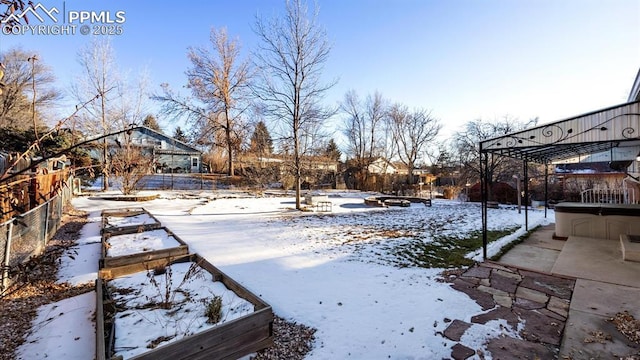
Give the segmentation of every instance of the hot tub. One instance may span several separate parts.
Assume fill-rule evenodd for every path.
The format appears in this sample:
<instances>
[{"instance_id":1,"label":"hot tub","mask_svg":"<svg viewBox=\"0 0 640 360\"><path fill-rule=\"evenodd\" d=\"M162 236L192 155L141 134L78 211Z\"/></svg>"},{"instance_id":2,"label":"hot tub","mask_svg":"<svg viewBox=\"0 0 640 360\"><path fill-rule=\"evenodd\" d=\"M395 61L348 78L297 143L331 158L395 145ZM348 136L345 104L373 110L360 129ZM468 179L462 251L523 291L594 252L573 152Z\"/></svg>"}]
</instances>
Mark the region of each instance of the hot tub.
<instances>
[{"instance_id":1,"label":"hot tub","mask_svg":"<svg viewBox=\"0 0 640 360\"><path fill-rule=\"evenodd\" d=\"M615 240L619 240L621 234L640 234L640 205L636 204L608 204L564 202L555 205L555 232L554 237L558 239L566 239L570 236L577 236Z\"/></svg>"}]
</instances>

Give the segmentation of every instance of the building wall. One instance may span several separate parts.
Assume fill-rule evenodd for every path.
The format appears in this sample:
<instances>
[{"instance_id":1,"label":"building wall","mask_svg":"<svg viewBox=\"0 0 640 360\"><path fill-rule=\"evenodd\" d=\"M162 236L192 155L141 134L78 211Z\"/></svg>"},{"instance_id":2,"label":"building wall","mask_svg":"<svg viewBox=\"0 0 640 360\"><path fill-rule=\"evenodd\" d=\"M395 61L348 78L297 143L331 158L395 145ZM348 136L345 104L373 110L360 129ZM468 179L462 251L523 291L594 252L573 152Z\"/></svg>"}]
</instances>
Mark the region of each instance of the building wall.
<instances>
[{"instance_id":1,"label":"building wall","mask_svg":"<svg viewBox=\"0 0 640 360\"><path fill-rule=\"evenodd\" d=\"M565 191L575 191L579 192L585 190L594 188L609 189L615 189L622 188L622 181L626 175L619 173L604 174L600 173L601 174L563 174L562 181Z\"/></svg>"},{"instance_id":2,"label":"building wall","mask_svg":"<svg viewBox=\"0 0 640 360\"><path fill-rule=\"evenodd\" d=\"M122 144L129 143L142 151L146 156L154 157L155 169L156 172L179 172L183 173L198 172L202 171L202 157L200 152L196 149L165 135L144 127L134 129L130 135L122 134L108 138L109 152L113 154L121 149ZM91 151L91 157L98 159L102 159L102 150L96 148ZM192 166L193 157L197 159L196 167Z\"/></svg>"},{"instance_id":3,"label":"building wall","mask_svg":"<svg viewBox=\"0 0 640 360\"><path fill-rule=\"evenodd\" d=\"M160 172L192 172L191 170L192 156L188 155L180 155L160 154L156 155L158 169L160 169ZM200 158L198 155L198 172L200 168Z\"/></svg>"}]
</instances>

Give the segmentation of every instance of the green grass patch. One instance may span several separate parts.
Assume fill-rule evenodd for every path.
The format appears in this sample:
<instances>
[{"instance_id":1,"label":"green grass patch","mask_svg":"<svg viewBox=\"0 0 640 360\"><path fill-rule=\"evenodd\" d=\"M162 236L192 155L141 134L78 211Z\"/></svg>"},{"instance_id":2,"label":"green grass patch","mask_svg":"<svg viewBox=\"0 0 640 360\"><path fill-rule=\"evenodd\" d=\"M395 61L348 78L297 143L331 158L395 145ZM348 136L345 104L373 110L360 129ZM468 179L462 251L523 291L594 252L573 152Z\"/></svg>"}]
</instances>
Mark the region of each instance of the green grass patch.
<instances>
[{"instance_id":1,"label":"green grass patch","mask_svg":"<svg viewBox=\"0 0 640 360\"><path fill-rule=\"evenodd\" d=\"M517 245L521 243L529 237L533 232L537 230L540 226L536 226L535 228L529 230L524 234L512 242L502 247L498 253L490 258L490 260L495 261L499 261L502 256L510 250Z\"/></svg>"},{"instance_id":2,"label":"green grass patch","mask_svg":"<svg viewBox=\"0 0 640 360\"><path fill-rule=\"evenodd\" d=\"M426 243L416 240L393 250L393 254L399 259L399 266L404 267L414 266L428 268L454 268L473 265L474 261L465 257L465 255L482 247L482 231L477 230L470 233L463 237L445 236L435 236L432 242ZM514 227L501 230L487 231L487 238L489 243L495 241L516 231L520 227Z\"/></svg>"}]
</instances>

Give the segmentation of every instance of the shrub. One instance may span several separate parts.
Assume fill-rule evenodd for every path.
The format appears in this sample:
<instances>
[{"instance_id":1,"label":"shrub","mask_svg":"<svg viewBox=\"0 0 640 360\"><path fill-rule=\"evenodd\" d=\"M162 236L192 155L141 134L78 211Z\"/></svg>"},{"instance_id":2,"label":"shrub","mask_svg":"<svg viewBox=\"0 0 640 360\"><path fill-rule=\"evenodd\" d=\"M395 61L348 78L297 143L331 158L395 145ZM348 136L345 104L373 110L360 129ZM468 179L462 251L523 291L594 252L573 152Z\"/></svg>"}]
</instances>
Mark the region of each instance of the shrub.
<instances>
[{"instance_id":1,"label":"shrub","mask_svg":"<svg viewBox=\"0 0 640 360\"><path fill-rule=\"evenodd\" d=\"M205 315L208 319L207 322L213 324L217 323L221 320L222 316L222 298L216 294L208 303L205 310Z\"/></svg>"}]
</instances>

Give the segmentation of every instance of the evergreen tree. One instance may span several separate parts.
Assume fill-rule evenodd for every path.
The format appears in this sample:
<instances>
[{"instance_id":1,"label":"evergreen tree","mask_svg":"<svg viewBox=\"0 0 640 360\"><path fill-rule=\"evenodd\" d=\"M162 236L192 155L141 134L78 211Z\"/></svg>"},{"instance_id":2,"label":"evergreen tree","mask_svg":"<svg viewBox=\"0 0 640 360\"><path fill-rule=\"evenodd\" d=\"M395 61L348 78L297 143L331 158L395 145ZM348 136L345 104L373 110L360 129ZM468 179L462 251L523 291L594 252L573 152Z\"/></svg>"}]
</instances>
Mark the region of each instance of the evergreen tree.
<instances>
[{"instance_id":1,"label":"evergreen tree","mask_svg":"<svg viewBox=\"0 0 640 360\"><path fill-rule=\"evenodd\" d=\"M189 141L186 134L184 132L180 127L181 126L177 126L174 131L173 138L184 143L188 143Z\"/></svg>"},{"instance_id":2,"label":"evergreen tree","mask_svg":"<svg viewBox=\"0 0 640 360\"><path fill-rule=\"evenodd\" d=\"M250 140L250 151L256 154L266 155L273 153L273 142L269 132L264 122L261 121L256 124L254 132Z\"/></svg>"},{"instance_id":3,"label":"evergreen tree","mask_svg":"<svg viewBox=\"0 0 640 360\"><path fill-rule=\"evenodd\" d=\"M154 115L149 114L144 118L143 123L142 125L147 127L158 132L162 133L162 130L156 119Z\"/></svg>"},{"instance_id":4,"label":"evergreen tree","mask_svg":"<svg viewBox=\"0 0 640 360\"><path fill-rule=\"evenodd\" d=\"M337 145L333 139L330 139L325 149L324 154L326 156L333 160L338 161L339 161L342 154Z\"/></svg>"}]
</instances>

